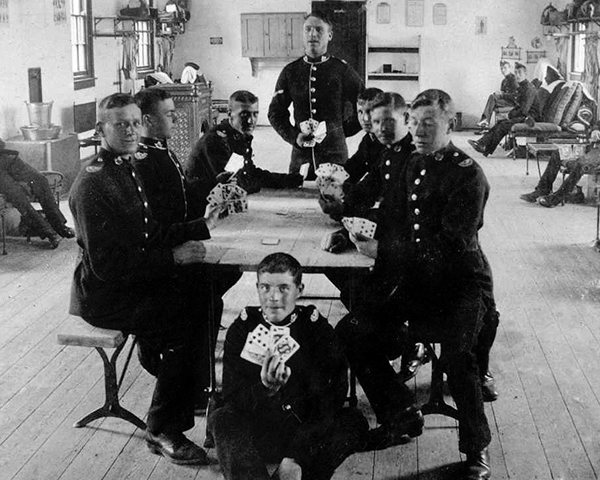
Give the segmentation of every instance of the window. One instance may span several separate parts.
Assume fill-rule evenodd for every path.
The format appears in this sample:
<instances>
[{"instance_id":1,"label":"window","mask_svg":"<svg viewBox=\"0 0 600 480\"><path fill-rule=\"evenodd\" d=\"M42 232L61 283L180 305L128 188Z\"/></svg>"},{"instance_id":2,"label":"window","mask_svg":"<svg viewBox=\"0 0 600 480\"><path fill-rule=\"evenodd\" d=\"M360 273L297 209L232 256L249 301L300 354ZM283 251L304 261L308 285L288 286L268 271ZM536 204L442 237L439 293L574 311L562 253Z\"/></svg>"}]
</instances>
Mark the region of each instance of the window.
<instances>
[{"instance_id":1,"label":"window","mask_svg":"<svg viewBox=\"0 0 600 480\"><path fill-rule=\"evenodd\" d=\"M91 87L95 84L94 76L93 59L92 25L91 4L92 0L71 0L71 33L72 55L72 68L74 79L75 90Z\"/></svg>"},{"instance_id":2,"label":"window","mask_svg":"<svg viewBox=\"0 0 600 480\"><path fill-rule=\"evenodd\" d=\"M585 64L585 42L586 38L585 31L585 23L574 23L572 29L573 34L571 42L571 72L574 73L579 74L583 73Z\"/></svg>"},{"instance_id":3,"label":"window","mask_svg":"<svg viewBox=\"0 0 600 480\"><path fill-rule=\"evenodd\" d=\"M154 36L151 21L135 21L134 28L138 36L138 48L137 67L139 72L143 73L154 70L154 57L153 38Z\"/></svg>"}]
</instances>

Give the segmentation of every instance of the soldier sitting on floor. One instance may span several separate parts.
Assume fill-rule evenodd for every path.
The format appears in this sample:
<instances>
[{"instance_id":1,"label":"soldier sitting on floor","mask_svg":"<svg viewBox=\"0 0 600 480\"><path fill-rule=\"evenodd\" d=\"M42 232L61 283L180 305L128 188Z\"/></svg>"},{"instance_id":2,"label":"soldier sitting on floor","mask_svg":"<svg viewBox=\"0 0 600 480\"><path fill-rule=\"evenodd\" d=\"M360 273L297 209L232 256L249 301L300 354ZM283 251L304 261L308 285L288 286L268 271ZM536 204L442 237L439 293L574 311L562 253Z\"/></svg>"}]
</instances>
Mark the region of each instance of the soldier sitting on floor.
<instances>
[{"instance_id":1,"label":"soldier sitting on floor","mask_svg":"<svg viewBox=\"0 0 600 480\"><path fill-rule=\"evenodd\" d=\"M328 480L346 457L363 447L368 424L364 416L356 408L342 408L347 392L347 365L332 327L314 306L296 306L297 301L303 290L301 266L296 259L285 253L274 253L261 260L257 272L257 289L261 307L247 307L229 328L225 342L223 364L223 383L224 405L209 413L209 430L215 439L217 456L226 480L270 480L265 463L279 463L276 478L290 480L310 479ZM259 331L263 331L262 338L272 340L256 355L250 342L260 340Z\"/></svg>"},{"instance_id":2,"label":"soldier sitting on floor","mask_svg":"<svg viewBox=\"0 0 600 480\"><path fill-rule=\"evenodd\" d=\"M200 138L194 147L186 166L186 174L200 198L205 199L213 187L217 184L235 180L237 184L249 193L254 193L263 188L295 188L301 186L303 182L302 176L298 174L289 174L275 173L259 168L254 164L252 147L253 133L255 128L259 110L258 98L250 92L241 90L233 93L229 99L229 118L224 120L218 125L210 129L205 135ZM235 173L226 171L225 168L234 153L243 156L244 166Z\"/></svg>"},{"instance_id":3,"label":"soldier sitting on floor","mask_svg":"<svg viewBox=\"0 0 600 480\"><path fill-rule=\"evenodd\" d=\"M7 201L12 203L22 216L20 230L31 232L43 239L48 239L52 248L57 248L62 237L71 238L75 236L74 230L66 226L66 220L59 208L46 178L38 171L20 159L17 151L4 149L5 143L0 138L0 192L6 196ZM22 183L27 184L42 207L45 217L35 210L30 202L28 194Z\"/></svg>"}]
</instances>

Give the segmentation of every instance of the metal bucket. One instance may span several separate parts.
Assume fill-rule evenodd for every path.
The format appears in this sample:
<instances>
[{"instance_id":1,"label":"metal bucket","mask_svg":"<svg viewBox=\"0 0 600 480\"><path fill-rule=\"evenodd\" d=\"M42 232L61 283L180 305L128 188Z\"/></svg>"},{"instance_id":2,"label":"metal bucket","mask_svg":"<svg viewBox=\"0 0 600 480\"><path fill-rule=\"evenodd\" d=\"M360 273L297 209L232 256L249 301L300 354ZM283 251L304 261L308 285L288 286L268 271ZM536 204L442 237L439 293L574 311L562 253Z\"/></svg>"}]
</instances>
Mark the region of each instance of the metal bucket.
<instances>
[{"instance_id":1,"label":"metal bucket","mask_svg":"<svg viewBox=\"0 0 600 480\"><path fill-rule=\"evenodd\" d=\"M26 102L29 118L29 124L32 126L36 126L40 128L49 128L51 125L51 115L52 111L53 101L47 102Z\"/></svg>"}]
</instances>

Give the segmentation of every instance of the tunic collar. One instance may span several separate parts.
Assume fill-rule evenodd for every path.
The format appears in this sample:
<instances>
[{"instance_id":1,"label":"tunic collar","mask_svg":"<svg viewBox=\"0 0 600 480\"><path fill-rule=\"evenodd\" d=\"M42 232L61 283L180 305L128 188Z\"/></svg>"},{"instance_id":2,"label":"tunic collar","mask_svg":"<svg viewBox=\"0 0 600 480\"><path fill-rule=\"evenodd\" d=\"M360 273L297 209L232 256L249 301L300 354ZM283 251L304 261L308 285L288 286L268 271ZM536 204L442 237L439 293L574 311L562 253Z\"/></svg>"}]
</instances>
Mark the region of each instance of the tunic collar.
<instances>
[{"instance_id":1,"label":"tunic collar","mask_svg":"<svg viewBox=\"0 0 600 480\"><path fill-rule=\"evenodd\" d=\"M326 54L315 58L309 57L308 55L304 55L303 58L304 62L307 63L311 64L322 63L328 60L331 58L329 54L327 52Z\"/></svg>"}]
</instances>

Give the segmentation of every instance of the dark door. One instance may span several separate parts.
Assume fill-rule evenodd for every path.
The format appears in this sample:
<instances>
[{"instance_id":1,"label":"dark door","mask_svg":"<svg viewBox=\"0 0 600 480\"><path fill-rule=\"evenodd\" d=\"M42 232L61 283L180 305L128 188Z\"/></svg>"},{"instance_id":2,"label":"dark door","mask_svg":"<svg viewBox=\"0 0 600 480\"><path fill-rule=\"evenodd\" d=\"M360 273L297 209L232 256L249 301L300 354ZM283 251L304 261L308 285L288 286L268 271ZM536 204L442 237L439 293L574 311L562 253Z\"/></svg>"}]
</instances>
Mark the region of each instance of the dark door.
<instances>
[{"instance_id":1,"label":"dark door","mask_svg":"<svg viewBox=\"0 0 600 480\"><path fill-rule=\"evenodd\" d=\"M328 49L329 53L344 60L355 69L362 79L365 80L365 68L366 26L366 3L361 1L312 1L312 11L326 13L329 18L331 18L334 24L334 32L333 37Z\"/></svg>"}]
</instances>

